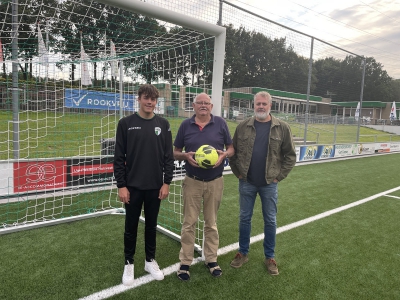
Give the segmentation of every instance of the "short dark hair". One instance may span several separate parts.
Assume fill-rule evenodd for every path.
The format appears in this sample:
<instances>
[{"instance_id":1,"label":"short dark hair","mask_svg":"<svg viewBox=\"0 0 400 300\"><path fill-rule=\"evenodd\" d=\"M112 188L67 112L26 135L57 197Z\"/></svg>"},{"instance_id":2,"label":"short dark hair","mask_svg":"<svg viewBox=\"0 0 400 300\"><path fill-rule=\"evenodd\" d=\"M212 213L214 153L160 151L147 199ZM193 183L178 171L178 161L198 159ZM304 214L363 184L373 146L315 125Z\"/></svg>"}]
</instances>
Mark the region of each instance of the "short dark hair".
<instances>
[{"instance_id":1,"label":"short dark hair","mask_svg":"<svg viewBox=\"0 0 400 300\"><path fill-rule=\"evenodd\" d=\"M149 84L144 84L142 85L141 85L138 91L138 94L139 98L144 94L151 98L158 98L159 96L159 92L157 88L153 85Z\"/></svg>"}]
</instances>

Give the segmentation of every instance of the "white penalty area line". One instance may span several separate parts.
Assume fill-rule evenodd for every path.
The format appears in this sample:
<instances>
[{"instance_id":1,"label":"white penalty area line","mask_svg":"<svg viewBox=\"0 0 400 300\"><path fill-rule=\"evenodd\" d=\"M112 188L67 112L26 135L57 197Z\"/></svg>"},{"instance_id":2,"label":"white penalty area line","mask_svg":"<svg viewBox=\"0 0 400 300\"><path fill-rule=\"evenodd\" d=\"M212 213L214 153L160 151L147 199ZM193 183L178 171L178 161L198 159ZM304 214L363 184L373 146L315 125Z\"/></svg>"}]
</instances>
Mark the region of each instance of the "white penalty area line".
<instances>
[{"instance_id":1,"label":"white penalty area line","mask_svg":"<svg viewBox=\"0 0 400 300\"><path fill-rule=\"evenodd\" d=\"M329 216L334 214L351 208L365 203L380 197L384 196L396 198L400 199L400 197L393 196L387 194L400 190L400 186L395 188L382 192L360 200L325 212L302 220L277 228L277 234L284 232L315 221ZM222 255L227 253L238 249L239 245L238 243L234 243L236 244L229 245L218 250L218 255ZM264 233L258 235L250 238L250 243L253 243L264 240Z\"/></svg>"},{"instance_id":2,"label":"white penalty area line","mask_svg":"<svg viewBox=\"0 0 400 300\"><path fill-rule=\"evenodd\" d=\"M400 197L393 196L387 194L400 190L400 186L395 188L382 192L360 200L325 212L284 226L277 228L277 234L282 233L318 220L340 212L365 203L378 198L384 196L400 199ZM155 280L150 274L134 279L134 284L131 286L125 286L121 284L98 292L80 299L82 300L94 300L105 299L151 282ZM238 250L239 243L235 243L230 245L223 247L218 250L218 256L224 255L230 252ZM179 267L180 263L177 263L161 270L166 277L176 272ZM264 233L251 237L250 242L252 244L264 239ZM192 265L202 262L203 258L199 257L194 259Z\"/></svg>"},{"instance_id":3,"label":"white penalty area line","mask_svg":"<svg viewBox=\"0 0 400 300\"><path fill-rule=\"evenodd\" d=\"M391 195L384 195L384 196L393 198L398 199L400 199L400 197Z\"/></svg>"},{"instance_id":4,"label":"white penalty area line","mask_svg":"<svg viewBox=\"0 0 400 300\"><path fill-rule=\"evenodd\" d=\"M93 300L106 299L129 290L151 282L156 280L150 274L137 278L135 278L133 286L125 286L122 284L106 289L88 296L82 298L79 300ZM166 268L162 269L164 276L167 276L176 273L181 263L177 263ZM194 259L192 265L194 265L204 260L200 257Z\"/></svg>"}]
</instances>

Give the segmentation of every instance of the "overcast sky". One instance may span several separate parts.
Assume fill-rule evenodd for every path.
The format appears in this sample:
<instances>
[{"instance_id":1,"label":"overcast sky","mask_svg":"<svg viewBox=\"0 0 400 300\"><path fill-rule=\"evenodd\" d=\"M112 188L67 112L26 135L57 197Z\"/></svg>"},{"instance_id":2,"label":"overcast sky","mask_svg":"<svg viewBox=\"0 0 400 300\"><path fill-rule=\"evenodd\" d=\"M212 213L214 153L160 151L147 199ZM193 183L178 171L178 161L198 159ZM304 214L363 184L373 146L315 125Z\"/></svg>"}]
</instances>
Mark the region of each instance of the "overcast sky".
<instances>
[{"instance_id":1,"label":"overcast sky","mask_svg":"<svg viewBox=\"0 0 400 300\"><path fill-rule=\"evenodd\" d=\"M374 57L393 78L400 79L400 0L239 0L230 0L230 2L277 22L358 54L370 57Z\"/></svg>"}]
</instances>

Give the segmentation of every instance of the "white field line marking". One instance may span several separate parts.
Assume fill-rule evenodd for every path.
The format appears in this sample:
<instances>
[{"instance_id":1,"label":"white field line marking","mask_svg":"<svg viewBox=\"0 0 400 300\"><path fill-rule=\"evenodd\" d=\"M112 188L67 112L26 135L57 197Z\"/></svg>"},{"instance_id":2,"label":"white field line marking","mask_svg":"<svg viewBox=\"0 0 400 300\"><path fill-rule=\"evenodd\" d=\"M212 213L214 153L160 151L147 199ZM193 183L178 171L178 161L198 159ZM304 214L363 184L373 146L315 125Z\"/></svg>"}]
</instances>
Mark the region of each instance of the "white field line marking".
<instances>
[{"instance_id":1,"label":"white field line marking","mask_svg":"<svg viewBox=\"0 0 400 300\"><path fill-rule=\"evenodd\" d=\"M385 191L357 201L322 213L281 227L277 228L277 234L287 231L312 222L329 216L362 204L383 196L388 196L387 194L400 190L400 186L395 188ZM121 284L98 292L80 299L82 300L105 299L126 291L156 280L149 274L136 279L135 280L133 285L128 287ZM224 255L230 252L238 249L238 243L234 243L218 250L218 256ZM170 275L176 272L180 264L179 262L162 270L165 276ZM256 242L264 240L264 233L251 237L250 242L252 244ZM201 257L194 259L192 265L194 265L203 261Z\"/></svg>"},{"instance_id":2,"label":"white field line marking","mask_svg":"<svg viewBox=\"0 0 400 300\"><path fill-rule=\"evenodd\" d=\"M398 199L400 199L400 197L391 195L384 195L384 196L393 198Z\"/></svg>"}]
</instances>

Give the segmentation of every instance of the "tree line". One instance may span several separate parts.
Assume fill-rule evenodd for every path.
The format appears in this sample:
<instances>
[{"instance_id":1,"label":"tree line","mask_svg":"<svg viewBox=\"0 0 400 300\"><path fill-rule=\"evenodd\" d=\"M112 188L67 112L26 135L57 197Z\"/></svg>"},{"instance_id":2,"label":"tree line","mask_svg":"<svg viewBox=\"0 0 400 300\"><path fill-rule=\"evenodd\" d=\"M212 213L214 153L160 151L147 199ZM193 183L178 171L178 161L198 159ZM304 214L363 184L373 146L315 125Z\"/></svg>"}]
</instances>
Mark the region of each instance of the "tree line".
<instances>
[{"instance_id":1,"label":"tree line","mask_svg":"<svg viewBox=\"0 0 400 300\"><path fill-rule=\"evenodd\" d=\"M178 26L167 28L154 19L87 0L80 1L80 5L70 0L31 0L19 6L19 32L18 55L24 63L19 64L20 71L26 80L32 76L32 63L28 62L38 56L37 27L48 25L49 47L53 53L58 53L63 59L63 63L58 63L60 69L65 62L70 62L69 74L70 80L75 81L76 63L79 59L81 36L83 45L89 56L98 58L93 60L93 78L96 83L98 63L101 59L106 37L112 38L118 49L125 49L121 55L125 74L135 74L147 82L167 82L172 84L195 85L211 84L212 79L213 57L213 38L199 38L194 32ZM243 27L236 28L231 24L225 25L227 32L223 88L260 87L305 94L307 89L309 66L309 58L299 55L285 38L271 38L259 32L247 30ZM349 55L342 59L327 57L313 61L310 94L330 98L334 101L359 101L360 97L363 65L361 57ZM365 73L363 101L381 101L386 102L399 101L400 93L400 80L395 80L388 75L383 66L372 57L366 57L365 62ZM3 46L3 53L6 59L11 59L11 2L3 1L0 5L0 20L3 20L0 36ZM156 40L164 41L157 45ZM3 72L5 76L5 67L3 63ZM129 51L130 46L136 50ZM109 40L106 45L109 50ZM142 43L142 48L137 47Z\"/></svg>"}]
</instances>

